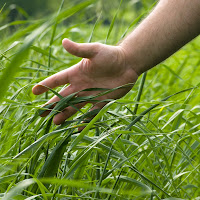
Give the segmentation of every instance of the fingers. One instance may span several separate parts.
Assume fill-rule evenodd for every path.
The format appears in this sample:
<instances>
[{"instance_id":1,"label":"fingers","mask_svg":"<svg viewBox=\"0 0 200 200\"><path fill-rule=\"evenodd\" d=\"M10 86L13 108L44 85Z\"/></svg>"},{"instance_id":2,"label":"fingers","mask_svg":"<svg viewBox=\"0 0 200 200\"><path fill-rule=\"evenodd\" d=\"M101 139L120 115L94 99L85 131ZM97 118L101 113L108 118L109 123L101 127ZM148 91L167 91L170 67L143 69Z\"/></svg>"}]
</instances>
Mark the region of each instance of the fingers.
<instances>
[{"instance_id":1,"label":"fingers","mask_svg":"<svg viewBox=\"0 0 200 200\"><path fill-rule=\"evenodd\" d=\"M72 107L70 106L66 108L61 112L56 115L53 120L54 124L59 125L61 124L67 119L73 115L79 110L83 107L90 102L82 102L84 103L80 103L73 106L75 107ZM85 122L83 123L88 122L93 119L102 107L106 104L105 102L101 102L101 103L94 104L96 105L91 109L90 110L85 117L86 118L82 121ZM60 92L60 95L63 96L67 96L72 93L74 93L74 90L72 86L71 85L69 86ZM55 102L57 102L61 99L59 97L55 96L53 98L49 100L47 104ZM43 117L47 116L51 111L47 111L43 113L42 116ZM80 131L84 129L84 127L80 127L78 130ZM80 94L84 96L85 93ZM53 108L55 105L51 107Z\"/></svg>"},{"instance_id":2,"label":"fingers","mask_svg":"<svg viewBox=\"0 0 200 200\"><path fill-rule=\"evenodd\" d=\"M62 42L64 48L71 54L79 57L86 58L91 58L97 54L98 53L98 49L99 45L98 43L76 43L68 39L64 39Z\"/></svg>"},{"instance_id":3,"label":"fingers","mask_svg":"<svg viewBox=\"0 0 200 200\"><path fill-rule=\"evenodd\" d=\"M65 97L71 94L76 92L74 88L72 88L74 87L70 85L68 86L59 92L60 95L64 97ZM54 96L54 97L50 99L47 103L48 104L55 102L61 101L59 100L61 99L57 96Z\"/></svg>"},{"instance_id":4,"label":"fingers","mask_svg":"<svg viewBox=\"0 0 200 200\"><path fill-rule=\"evenodd\" d=\"M75 90L74 89L71 85L67 87L60 91L59 94L64 97L69 95L73 93L75 93ZM52 97L47 103L44 104L46 105L51 103L60 101L60 98L57 96ZM42 117L46 117L51 111L51 110L48 110L44 112L41 116ZM51 108L52 109L55 107L55 103Z\"/></svg>"},{"instance_id":5,"label":"fingers","mask_svg":"<svg viewBox=\"0 0 200 200\"><path fill-rule=\"evenodd\" d=\"M82 81L81 76L82 78L82 75L80 71L80 62L72 67L57 73L45 79L36 85L34 86L32 90L33 94L38 95L48 91L48 88L52 88L52 89L65 84L70 83L71 85L66 88L62 91L61 90L60 95L64 97L87 87L87 81ZM63 39L63 45L66 50L70 53L76 56L86 58L93 58L98 52L100 45L97 43L87 43L79 44L81 43L76 43L67 39ZM57 114L54 118L53 120L55 124L59 124L63 123L66 119L70 117L78 111L75 108L71 107L66 107L62 112ZM55 96L47 102L47 104L58 101L61 99L59 97ZM86 104L85 102L76 105L78 109L81 109ZM49 114L48 110L41 115L45 116ZM78 84L80 85L78 89L80 90L77 90L77 85ZM84 96L83 92L79 95Z\"/></svg>"},{"instance_id":6,"label":"fingers","mask_svg":"<svg viewBox=\"0 0 200 200\"><path fill-rule=\"evenodd\" d=\"M49 89L47 87L51 88L54 88L59 86L64 85L70 82L69 79L69 78L71 75L75 66L72 67L67 69L66 69L55 74L47 78L40 82L32 88L32 90L33 94L38 95L42 94L43 93L48 91ZM48 86L46 87L44 86Z\"/></svg>"},{"instance_id":7,"label":"fingers","mask_svg":"<svg viewBox=\"0 0 200 200\"><path fill-rule=\"evenodd\" d=\"M38 95L48 91L48 88L46 87L53 88L69 83L70 83L70 77L75 77L78 69L77 64L67 69L57 73L45 79L33 87L32 90L33 94ZM67 39L64 39L63 41L63 45L66 50L70 53L76 56L81 57L87 58L91 58L97 54L98 50L99 44L95 43L84 43L82 44L73 42Z\"/></svg>"},{"instance_id":8,"label":"fingers","mask_svg":"<svg viewBox=\"0 0 200 200\"><path fill-rule=\"evenodd\" d=\"M55 116L53 120L54 124L58 125L63 123L65 120L73 115L78 111L76 110L79 109L80 109L84 106L86 105L85 101L84 103L81 103L74 106L76 107L78 109L76 109L72 107L68 107L66 108L60 113Z\"/></svg>"}]
</instances>

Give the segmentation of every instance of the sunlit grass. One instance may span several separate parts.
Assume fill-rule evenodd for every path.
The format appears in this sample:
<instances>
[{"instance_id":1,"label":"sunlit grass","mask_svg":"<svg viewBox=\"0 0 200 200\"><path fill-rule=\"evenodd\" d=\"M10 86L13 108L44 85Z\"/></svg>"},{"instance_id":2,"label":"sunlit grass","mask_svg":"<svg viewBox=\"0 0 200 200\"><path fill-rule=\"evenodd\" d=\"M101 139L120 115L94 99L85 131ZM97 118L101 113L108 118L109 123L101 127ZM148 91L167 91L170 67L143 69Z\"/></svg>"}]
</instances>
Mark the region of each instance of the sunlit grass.
<instances>
[{"instance_id":1,"label":"sunlit grass","mask_svg":"<svg viewBox=\"0 0 200 200\"><path fill-rule=\"evenodd\" d=\"M103 24L103 16L90 19L86 21L76 21L63 25L65 19L85 10L94 1L85 1L67 10L61 10L53 16L57 17L29 22L14 33L3 39L0 51L0 99L1 103L0 110L0 199L7 199L158 199L176 198L185 199L198 199L200 195L199 185L200 167L200 130L199 81L200 73L198 69L200 64L199 53L199 37L166 61L145 74L139 79L131 91L123 98L119 100L108 100L108 104L101 110L92 111L97 115L91 121L81 124L90 114L88 105L60 126L53 125L52 120L54 115L62 110L64 105L73 105L96 97L79 98L74 94L62 99L47 118L40 118L41 106L52 96L58 92L60 88L37 97L32 94L31 89L33 85L51 74L71 66L81 60L66 53L61 46L61 40L66 37L79 42L97 41L115 45L148 11L147 10L138 18L130 20L127 26L121 24L119 30L120 14L120 9L113 14L110 26ZM87 126L80 132L78 128L83 125ZM0 27L0 32L9 28ZM109 91L98 89L103 93Z\"/></svg>"}]
</instances>

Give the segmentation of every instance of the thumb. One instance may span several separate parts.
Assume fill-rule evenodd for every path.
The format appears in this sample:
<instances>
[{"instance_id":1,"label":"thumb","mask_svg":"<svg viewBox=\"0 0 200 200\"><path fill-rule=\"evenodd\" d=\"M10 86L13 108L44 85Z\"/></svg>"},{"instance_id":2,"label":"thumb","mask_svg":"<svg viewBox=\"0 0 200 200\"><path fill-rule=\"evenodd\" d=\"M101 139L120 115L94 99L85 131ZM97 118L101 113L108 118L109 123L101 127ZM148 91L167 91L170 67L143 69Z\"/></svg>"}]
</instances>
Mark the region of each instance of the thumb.
<instances>
[{"instance_id":1,"label":"thumb","mask_svg":"<svg viewBox=\"0 0 200 200\"><path fill-rule=\"evenodd\" d=\"M97 43L76 43L70 40L65 38L64 40L63 38L62 44L65 49L71 54L79 57L86 58L91 58L95 56L98 52L98 48L99 44Z\"/></svg>"}]
</instances>

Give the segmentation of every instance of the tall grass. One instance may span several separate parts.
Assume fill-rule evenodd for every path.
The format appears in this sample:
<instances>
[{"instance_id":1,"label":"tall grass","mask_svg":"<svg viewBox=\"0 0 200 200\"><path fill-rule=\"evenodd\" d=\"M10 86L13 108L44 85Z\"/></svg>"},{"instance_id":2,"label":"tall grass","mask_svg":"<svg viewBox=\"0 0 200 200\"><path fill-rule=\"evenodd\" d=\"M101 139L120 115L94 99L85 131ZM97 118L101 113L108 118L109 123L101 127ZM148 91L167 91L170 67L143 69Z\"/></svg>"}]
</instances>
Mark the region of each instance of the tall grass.
<instances>
[{"instance_id":1,"label":"tall grass","mask_svg":"<svg viewBox=\"0 0 200 200\"><path fill-rule=\"evenodd\" d=\"M200 64L199 53L199 37L166 61L142 76L133 88L124 98L117 100L108 100L108 104L101 110L90 111L90 105L86 106L60 126L55 126L52 122L53 116L67 106L88 100L92 101L96 98L92 96L83 98L77 97L73 94L63 98L56 106L49 116L40 119L39 114L49 107L39 108L54 94L58 95L59 88L48 93L37 97L30 92L33 85L51 74L77 63L79 59L65 53L61 45L61 41L65 36L78 42L97 41L115 44L122 38L135 26L148 11L147 8L143 8L143 13L133 19L125 20L119 12L130 12L129 4L123 1L116 8L115 12L110 20L110 26L103 24L104 16L91 17L85 21L81 19L77 21L79 13L89 12L90 9L95 9L96 3L92 1L82 1L81 3L65 10L61 6L58 12L53 16L40 20L23 22L19 21L11 24L4 24L0 27L0 31L8 31L10 25L17 25L18 30L12 34L2 38L0 53L0 100L1 104L0 109L0 199L121 199L200 199L200 130L199 81L200 73L198 69ZM86 119L95 113L95 117L91 121L82 123ZM103 94L110 91L102 89L97 89ZM78 127L85 125L85 129L80 132ZM72 21L75 15L76 21Z\"/></svg>"}]
</instances>

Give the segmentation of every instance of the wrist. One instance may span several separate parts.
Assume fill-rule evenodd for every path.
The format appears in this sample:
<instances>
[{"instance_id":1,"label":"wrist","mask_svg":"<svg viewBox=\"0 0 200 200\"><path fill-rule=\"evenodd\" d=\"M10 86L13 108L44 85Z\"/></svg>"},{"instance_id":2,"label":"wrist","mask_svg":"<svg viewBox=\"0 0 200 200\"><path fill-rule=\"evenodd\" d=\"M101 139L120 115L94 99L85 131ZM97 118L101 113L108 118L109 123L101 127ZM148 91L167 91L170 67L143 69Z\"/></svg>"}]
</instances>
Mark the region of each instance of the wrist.
<instances>
[{"instance_id":1,"label":"wrist","mask_svg":"<svg viewBox=\"0 0 200 200\"><path fill-rule=\"evenodd\" d=\"M134 50L133 48L131 52L125 47L127 46L123 44L119 44L119 46L122 52L126 67L130 68L135 72L138 77L144 72L146 71L144 66L145 66L144 63L144 59L138 59L139 57L135 52L134 54Z\"/></svg>"}]
</instances>

